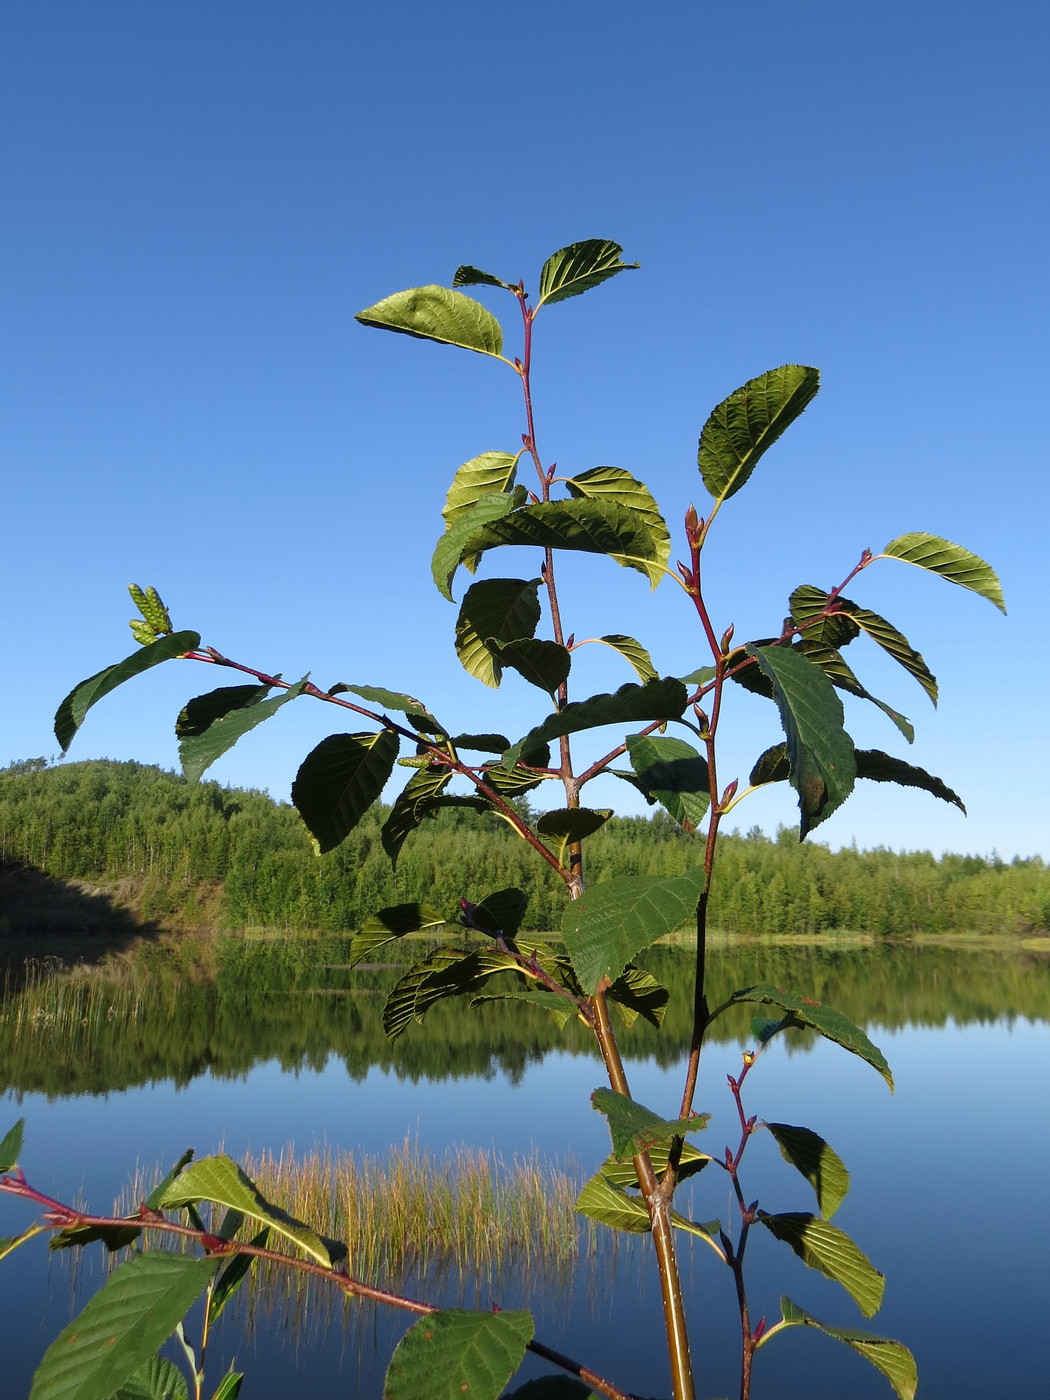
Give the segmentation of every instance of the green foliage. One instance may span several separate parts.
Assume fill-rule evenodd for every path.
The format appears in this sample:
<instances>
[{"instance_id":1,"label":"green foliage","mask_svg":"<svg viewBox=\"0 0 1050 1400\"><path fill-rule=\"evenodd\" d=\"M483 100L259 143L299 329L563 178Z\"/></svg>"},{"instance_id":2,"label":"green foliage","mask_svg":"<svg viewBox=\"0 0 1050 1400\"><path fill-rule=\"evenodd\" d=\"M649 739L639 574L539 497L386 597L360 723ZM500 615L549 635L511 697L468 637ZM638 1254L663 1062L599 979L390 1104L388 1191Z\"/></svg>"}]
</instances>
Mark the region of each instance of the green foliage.
<instances>
[{"instance_id":1,"label":"green foliage","mask_svg":"<svg viewBox=\"0 0 1050 1400\"><path fill-rule=\"evenodd\" d=\"M531 1314L521 1310L485 1314L451 1309L421 1317L397 1346L388 1368L384 1390L385 1400L415 1400L423 1394L435 1400L459 1400L465 1392L479 1400L496 1400L522 1361L526 1345L534 1334Z\"/></svg>"}]
</instances>

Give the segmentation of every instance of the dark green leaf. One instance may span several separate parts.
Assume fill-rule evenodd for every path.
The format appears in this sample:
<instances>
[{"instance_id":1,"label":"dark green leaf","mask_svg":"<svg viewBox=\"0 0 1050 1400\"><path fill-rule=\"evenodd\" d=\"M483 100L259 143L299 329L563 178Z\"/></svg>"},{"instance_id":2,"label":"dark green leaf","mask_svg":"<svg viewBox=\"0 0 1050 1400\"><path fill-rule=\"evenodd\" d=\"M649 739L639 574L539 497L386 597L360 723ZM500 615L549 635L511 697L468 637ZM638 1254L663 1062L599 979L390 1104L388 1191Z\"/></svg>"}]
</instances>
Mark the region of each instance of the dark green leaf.
<instances>
[{"instance_id":1,"label":"dark green leaf","mask_svg":"<svg viewBox=\"0 0 1050 1400\"><path fill-rule=\"evenodd\" d=\"M839 601L832 604L828 593L812 585L803 585L793 591L789 600L790 615L794 626L804 629L803 636L836 650L846 645L859 635L859 626L847 614L837 610ZM834 610L827 615L822 615L829 606Z\"/></svg>"},{"instance_id":2,"label":"dark green leaf","mask_svg":"<svg viewBox=\"0 0 1050 1400\"><path fill-rule=\"evenodd\" d=\"M107 1400L139 1370L158 1350L218 1270L220 1260L176 1256L159 1250L137 1255L118 1266L99 1291L49 1347L33 1379L29 1400Z\"/></svg>"},{"instance_id":3,"label":"dark green leaf","mask_svg":"<svg viewBox=\"0 0 1050 1400\"><path fill-rule=\"evenodd\" d=\"M0 1172L6 1172L17 1166L23 1145L25 1118L21 1118L16 1123L5 1135L0 1144Z\"/></svg>"},{"instance_id":4,"label":"dark green leaf","mask_svg":"<svg viewBox=\"0 0 1050 1400\"><path fill-rule=\"evenodd\" d=\"M470 265L460 265L455 272L453 279L453 288L471 285L487 285L502 288L510 291L514 290L510 285L497 277Z\"/></svg>"},{"instance_id":5,"label":"dark green leaf","mask_svg":"<svg viewBox=\"0 0 1050 1400\"><path fill-rule=\"evenodd\" d=\"M213 1400L237 1400L244 1378L244 1373L237 1373L231 1369L223 1377L213 1396Z\"/></svg>"},{"instance_id":6,"label":"dark green leaf","mask_svg":"<svg viewBox=\"0 0 1050 1400\"><path fill-rule=\"evenodd\" d=\"M890 542L883 551L885 556L898 559L935 573L951 582L975 592L991 601L1002 613L1006 611L1001 585L996 573L986 561L964 548L935 535L920 533L908 533Z\"/></svg>"},{"instance_id":7,"label":"dark green leaf","mask_svg":"<svg viewBox=\"0 0 1050 1400\"><path fill-rule=\"evenodd\" d=\"M899 1342L856 1330L839 1328L826 1324L799 1308L788 1297L781 1297L782 1322L766 1332L759 1342L759 1347L786 1327L801 1325L813 1327L848 1346L875 1366L889 1381L899 1400L914 1400L918 1383L918 1376L915 1361L909 1350Z\"/></svg>"},{"instance_id":8,"label":"dark green leaf","mask_svg":"<svg viewBox=\"0 0 1050 1400\"><path fill-rule=\"evenodd\" d=\"M629 965L606 992L607 1000L615 1005L624 1022L628 1027L632 1026L640 1015L658 1029L662 1023L669 999L669 993L649 972Z\"/></svg>"},{"instance_id":9,"label":"dark green leaf","mask_svg":"<svg viewBox=\"0 0 1050 1400\"><path fill-rule=\"evenodd\" d=\"M698 465L706 488L719 503L731 497L746 483L762 455L801 413L819 390L819 370L799 365L785 365L754 378L733 392L712 412L703 429L699 440Z\"/></svg>"},{"instance_id":10,"label":"dark green leaf","mask_svg":"<svg viewBox=\"0 0 1050 1400\"><path fill-rule=\"evenodd\" d=\"M641 264L627 264L622 261L622 246L608 240L590 239L569 245L550 256L541 270L537 308L544 303L552 304L583 293L625 270L637 269Z\"/></svg>"},{"instance_id":11,"label":"dark green leaf","mask_svg":"<svg viewBox=\"0 0 1050 1400\"><path fill-rule=\"evenodd\" d=\"M255 1261L254 1256L247 1254L236 1254L220 1275L208 1301L207 1316L209 1329L217 1322L226 1306L247 1278ZM265 1227L250 1240L251 1247L265 1248L269 1235L269 1227ZM222 1238L231 1238L229 1234Z\"/></svg>"},{"instance_id":12,"label":"dark green leaf","mask_svg":"<svg viewBox=\"0 0 1050 1400\"><path fill-rule=\"evenodd\" d=\"M512 956L492 947L473 951L458 948L439 948L411 968L392 988L383 1011L383 1028L390 1041L396 1040L413 1020L420 1022L431 1005L446 997L468 995L480 990L488 977L498 972L518 969L518 964Z\"/></svg>"},{"instance_id":13,"label":"dark green leaf","mask_svg":"<svg viewBox=\"0 0 1050 1400\"><path fill-rule=\"evenodd\" d=\"M572 844L583 840L598 830L612 815L611 809L568 808L549 811L536 822L536 830L554 850L561 864L565 866L568 847Z\"/></svg>"},{"instance_id":14,"label":"dark green leaf","mask_svg":"<svg viewBox=\"0 0 1050 1400\"><path fill-rule=\"evenodd\" d=\"M486 452L462 464L458 469L449 488L442 514L448 527L464 516L486 495L492 493L511 493L517 465L521 455L501 452Z\"/></svg>"},{"instance_id":15,"label":"dark green leaf","mask_svg":"<svg viewBox=\"0 0 1050 1400\"><path fill-rule=\"evenodd\" d=\"M684 684L673 678L662 678L640 685L628 683L613 692L593 696L584 701L571 703L550 716L504 754L504 762L509 764L538 744L569 734L611 724L647 722L680 718L686 708L687 696Z\"/></svg>"},{"instance_id":16,"label":"dark green leaf","mask_svg":"<svg viewBox=\"0 0 1050 1400\"><path fill-rule=\"evenodd\" d=\"M523 505L527 493L519 487L510 492L496 491L485 492L473 505L459 513L436 544L431 563L432 576L439 590L449 601L453 601L451 589L452 581L461 562L477 553L477 548L472 542L480 529Z\"/></svg>"},{"instance_id":17,"label":"dark green leaf","mask_svg":"<svg viewBox=\"0 0 1050 1400\"><path fill-rule=\"evenodd\" d=\"M585 1383L572 1377L563 1375L548 1375L530 1381L506 1394L505 1400L601 1400Z\"/></svg>"},{"instance_id":18,"label":"dark green leaf","mask_svg":"<svg viewBox=\"0 0 1050 1400\"><path fill-rule=\"evenodd\" d=\"M633 637L623 634L609 634L596 639L615 649L627 659L643 684L650 680L657 678L658 673L652 662L649 652Z\"/></svg>"},{"instance_id":19,"label":"dark green leaf","mask_svg":"<svg viewBox=\"0 0 1050 1400\"><path fill-rule=\"evenodd\" d=\"M53 1250L75 1247L81 1247L96 1241L102 1241L110 1252L124 1248L135 1241L142 1231L136 1225L123 1226L92 1226L70 1227L54 1233L49 1240L49 1247ZM150 1209L156 1210L165 1191L194 1156L194 1149L188 1149L147 1196L144 1204Z\"/></svg>"},{"instance_id":20,"label":"dark green leaf","mask_svg":"<svg viewBox=\"0 0 1050 1400\"><path fill-rule=\"evenodd\" d=\"M175 732L179 739L201 735L217 720L234 710L246 708L266 698L270 690L270 685L250 685L221 687L189 701L177 718Z\"/></svg>"},{"instance_id":21,"label":"dark green leaf","mask_svg":"<svg viewBox=\"0 0 1050 1400\"><path fill-rule=\"evenodd\" d=\"M915 678L936 705L938 696L937 682L921 655L913 648L905 636L878 614L862 608L846 599L839 599L842 611Z\"/></svg>"},{"instance_id":22,"label":"dark green leaf","mask_svg":"<svg viewBox=\"0 0 1050 1400\"><path fill-rule=\"evenodd\" d=\"M174 1364L160 1355L153 1357L107 1400L188 1400L188 1389L185 1378Z\"/></svg>"},{"instance_id":23,"label":"dark green leaf","mask_svg":"<svg viewBox=\"0 0 1050 1400\"><path fill-rule=\"evenodd\" d=\"M577 1005L568 999L552 992L533 987L481 993L473 997L470 1003L472 1008L487 1002L502 1001L520 1002L537 1007L551 1014L559 1030L563 1029L567 1021L579 1012Z\"/></svg>"},{"instance_id":24,"label":"dark green leaf","mask_svg":"<svg viewBox=\"0 0 1050 1400\"><path fill-rule=\"evenodd\" d=\"M60 704L55 716L54 731L63 754L67 751L89 709L99 700L126 681L165 661L179 657L198 648L201 640L197 632L181 631L161 638L151 644L139 647L135 652L120 662L110 666L79 683Z\"/></svg>"},{"instance_id":25,"label":"dark green leaf","mask_svg":"<svg viewBox=\"0 0 1050 1400\"><path fill-rule=\"evenodd\" d=\"M405 714L421 732L440 735L445 732L432 714L420 701L408 695L377 687L339 683L329 690L328 694L352 693L385 711L394 710Z\"/></svg>"},{"instance_id":26,"label":"dark green leaf","mask_svg":"<svg viewBox=\"0 0 1050 1400\"><path fill-rule=\"evenodd\" d=\"M592 1106L606 1117L611 1137L614 1159L621 1162L629 1161L658 1144L706 1129L710 1118L710 1114L695 1114L683 1120L666 1120L632 1099L611 1089L600 1088L591 1093Z\"/></svg>"},{"instance_id":27,"label":"dark green leaf","mask_svg":"<svg viewBox=\"0 0 1050 1400\"><path fill-rule=\"evenodd\" d=\"M383 945L407 934L438 929L448 922L440 912L426 905L413 902L385 908L366 919L351 942L346 965L352 967Z\"/></svg>"},{"instance_id":28,"label":"dark green leaf","mask_svg":"<svg viewBox=\"0 0 1050 1400\"><path fill-rule=\"evenodd\" d=\"M508 666L517 671L526 680L553 697L567 678L571 667L571 655L565 647L552 641L525 638L501 643L489 637L489 648L502 667Z\"/></svg>"},{"instance_id":29,"label":"dark green leaf","mask_svg":"<svg viewBox=\"0 0 1050 1400\"><path fill-rule=\"evenodd\" d=\"M749 776L750 785L756 787L778 781L786 781L790 775L790 767L787 755L787 745L782 743L766 749L756 762Z\"/></svg>"},{"instance_id":30,"label":"dark green leaf","mask_svg":"<svg viewBox=\"0 0 1050 1400\"><path fill-rule=\"evenodd\" d=\"M865 699L883 711L891 720L910 744L914 741L914 728L908 718L868 692L854 674L839 652L807 636L803 636L800 643L802 651L810 661L819 666L836 687L858 698Z\"/></svg>"},{"instance_id":31,"label":"dark green leaf","mask_svg":"<svg viewBox=\"0 0 1050 1400\"><path fill-rule=\"evenodd\" d=\"M788 1244L807 1265L842 1285L854 1299L865 1317L871 1317L881 1305L886 1281L850 1237L838 1228L811 1214L798 1212L772 1215L760 1210L757 1218L775 1237Z\"/></svg>"},{"instance_id":32,"label":"dark green leaf","mask_svg":"<svg viewBox=\"0 0 1050 1400\"><path fill-rule=\"evenodd\" d=\"M651 583L656 587L665 571L670 554L670 536L665 522L654 499L646 486L625 470L609 466L599 466L568 479L565 484L573 497L613 501L628 508L640 516L649 530L655 550L655 556L648 570ZM629 560L614 555L618 563L629 564Z\"/></svg>"},{"instance_id":33,"label":"dark green leaf","mask_svg":"<svg viewBox=\"0 0 1050 1400\"><path fill-rule=\"evenodd\" d=\"M502 358L503 339L501 327L495 317L478 302L460 292L436 285L429 285L393 294L354 316L362 324L455 346Z\"/></svg>"},{"instance_id":34,"label":"dark green leaf","mask_svg":"<svg viewBox=\"0 0 1050 1400\"><path fill-rule=\"evenodd\" d=\"M861 750L856 753L858 777L881 782L892 782L906 786L918 787L945 801L955 805L965 814L966 809L960 797L941 780L918 767L876 750Z\"/></svg>"},{"instance_id":35,"label":"dark green leaf","mask_svg":"<svg viewBox=\"0 0 1050 1400\"><path fill-rule=\"evenodd\" d=\"M600 987L615 981L635 956L661 937L693 919L704 881L704 870L672 878L620 877L595 885L567 907L562 923L566 946L582 988L590 996Z\"/></svg>"},{"instance_id":36,"label":"dark green leaf","mask_svg":"<svg viewBox=\"0 0 1050 1400\"><path fill-rule=\"evenodd\" d=\"M232 709L216 720L201 734L189 734L180 741L179 752L183 775L189 782L196 782L210 765L236 744L241 737L274 714L281 707L302 694L307 684L308 676L270 700L263 700L249 706Z\"/></svg>"},{"instance_id":37,"label":"dark green leaf","mask_svg":"<svg viewBox=\"0 0 1050 1400\"><path fill-rule=\"evenodd\" d=\"M775 1122L766 1122L766 1126L776 1141L783 1157L802 1174L814 1189L820 1213L826 1220L830 1220L848 1192L850 1180L849 1172L840 1158L823 1138L808 1129Z\"/></svg>"},{"instance_id":38,"label":"dark green leaf","mask_svg":"<svg viewBox=\"0 0 1050 1400\"><path fill-rule=\"evenodd\" d=\"M516 934L522 922L528 903L528 897L521 889L510 887L486 895L481 902L473 906L471 916L473 925L492 935L500 935L508 939Z\"/></svg>"},{"instance_id":39,"label":"dark green leaf","mask_svg":"<svg viewBox=\"0 0 1050 1400\"><path fill-rule=\"evenodd\" d=\"M733 993L730 1004L749 1003L774 1005L791 1014L795 1024L811 1027L823 1036L863 1059L880 1073L892 1091L893 1078L884 1056L861 1030L840 1013L810 998L775 987L771 984L763 983Z\"/></svg>"},{"instance_id":40,"label":"dark green leaf","mask_svg":"<svg viewBox=\"0 0 1050 1400\"><path fill-rule=\"evenodd\" d=\"M431 765L415 772L395 801L381 831L381 839L383 847L394 866L401 849L409 834L417 829L427 812L432 809L429 804L433 798L442 792L452 778L451 770L444 766Z\"/></svg>"},{"instance_id":41,"label":"dark green leaf","mask_svg":"<svg viewBox=\"0 0 1050 1400\"><path fill-rule=\"evenodd\" d=\"M659 802L685 831L693 832L706 815L710 802L708 765L706 761L690 744L671 736L647 735L631 735L626 741L629 758L640 783L647 795Z\"/></svg>"},{"instance_id":42,"label":"dark green leaf","mask_svg":"<svg viewBox=\"0 0 1050 1400\"><path fill-rule=\"evenodd\" d=\"M449 1309L422 1316L399 1342L390 1361L383 1392L384 1400L465 1400L496 1400L520 1365L534 1329L532 1315L526 1311L476 1312Z\"/></svg>"},{"instance_id":43,"label":"dark green leaf","mask_svg":"<svg viewBox=\"0 0 1050 1400\"><path fill-rule=\"evenodd\" d=\"M853 788L856 772L853 744L843 727L843 707L832 685L823 672L792 647L746 647L773 686L774 696L786 735L791 784L798 793L801 816L800 831L802 838L843 803Z\"/></svg>"},{"instance_id":44,"label":"dark green leaf","mask_svg":"<svg viewBox=\"0 0 1050 1400\"><path fill-rule=\"evenodd\" d=\"M499 644L533 638L541 613L537 592L541 580L491 579L472 584L464 596L456 626L455 642L456 652L464 669L490 687L498 687L502 674Z\"/></svg>"},{"instance_id":45,"label":"dark green leaf","mask_svg":"<svg viewBox=\"0 0 1050 1400\"><path fill-rule=\"evenodd\" d=\"M392 771L399 749L398 735L386 729L370 734L331 734L314 748L299 767L291 792L292 801L312 836L318 853L325 853L339 845L378 799Z\"/></svg>"}]
</instances>

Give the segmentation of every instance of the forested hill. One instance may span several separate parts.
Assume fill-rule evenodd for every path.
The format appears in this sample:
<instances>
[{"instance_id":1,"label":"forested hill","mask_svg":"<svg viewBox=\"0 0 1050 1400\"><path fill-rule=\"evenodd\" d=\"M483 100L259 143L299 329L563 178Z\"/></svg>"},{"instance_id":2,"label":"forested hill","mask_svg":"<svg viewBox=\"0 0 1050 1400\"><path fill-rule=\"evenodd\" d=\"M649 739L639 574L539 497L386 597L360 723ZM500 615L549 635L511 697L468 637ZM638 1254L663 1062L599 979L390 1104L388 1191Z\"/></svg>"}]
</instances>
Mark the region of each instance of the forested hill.
<instances>
[{"instance_id":1,"label":"forested hill","mask_svg":"<svg viewBox=\"0 0 1050 1400\"><path fill-rule=\"evenodd\" d=\"M444 909L512 884L529 892L528 926L550 930L560 925L563 887L499 819L445 810L407 840L395 873L379 842L383 810L372 811L339 849L317 859L295 810L258 792L228 789L208 781L193 786L176 775L135 763L91 761L49 768L40 759L0 769L0 865L33 867L53 877L113 883L132 878L139 893L139 915L162 923L201 904L202 889L212 918L228 928L256 925L336 931L355 928L366 915L385 905L419 898ZM875 934L1041 932L1050 930L1050 870L1040 858L1005 863L997 859L848 849L836 853L785 831L772 840L758 833L723 838L711 914L714 927L733 932L763 934L847 931ZM586 843L590 882L614 875L680 873L698 864L699 846L660 813L651 818L614 818Z\"/></svg>"}]
</instances>

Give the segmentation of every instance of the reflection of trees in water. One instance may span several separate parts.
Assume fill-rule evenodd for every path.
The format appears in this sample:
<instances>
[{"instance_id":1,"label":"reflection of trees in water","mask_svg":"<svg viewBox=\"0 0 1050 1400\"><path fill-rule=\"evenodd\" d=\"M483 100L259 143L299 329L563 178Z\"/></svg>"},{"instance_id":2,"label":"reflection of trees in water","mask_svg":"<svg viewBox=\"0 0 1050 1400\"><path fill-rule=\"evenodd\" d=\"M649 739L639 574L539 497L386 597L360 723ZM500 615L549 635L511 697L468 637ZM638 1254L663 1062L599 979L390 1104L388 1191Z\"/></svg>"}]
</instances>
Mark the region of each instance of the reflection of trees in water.
<instances>
[{"instance_id":1,"label":"reflection of trees in water","mask_svg":"<svg viewBox=\"0 0 1050 1400\"><path fill-rule=\"evenodd\" d=\"M201 985L156 974L120 985L98 976L39 975L0 1003L0 1074L10 1090L58 1095L105 1092L164 1079L184 1085L206 1071L220 1077L242 1076L257 1062L275 1059L285 1070L321 1069L335 1054L355 1081L377 1066L414 1081L506 1074L513 1082L552 1048L594 1055L586 1028L571 1023L562 1033L542 1010L517 1005L512 1016L497 1003L468 1010L459 1000L438 1005L391 1046L380 1021L385 993L398 969L344 971L347 940L289 938L260 944L232 938L222 946L216 980ZM714 1006L736 989L763 980L804 993L834 1007L862 1026L942 1025L950 1018L964 1024L1014 1016L1050 1020L1050 955L1033 952L888 943L796 946L741 941L709 950L709 1001ZM671 1000L660 1032L640 1021L624 1035L625 1055L667 1065L678 1059L688 1041L690 1008L685 990L692 959L688 949L658 945L638 959L670 989ZM747 1039L750 1012L743 1008L719 1019L711 1030L712 1040Z\"/></svg>"}]
</instances>

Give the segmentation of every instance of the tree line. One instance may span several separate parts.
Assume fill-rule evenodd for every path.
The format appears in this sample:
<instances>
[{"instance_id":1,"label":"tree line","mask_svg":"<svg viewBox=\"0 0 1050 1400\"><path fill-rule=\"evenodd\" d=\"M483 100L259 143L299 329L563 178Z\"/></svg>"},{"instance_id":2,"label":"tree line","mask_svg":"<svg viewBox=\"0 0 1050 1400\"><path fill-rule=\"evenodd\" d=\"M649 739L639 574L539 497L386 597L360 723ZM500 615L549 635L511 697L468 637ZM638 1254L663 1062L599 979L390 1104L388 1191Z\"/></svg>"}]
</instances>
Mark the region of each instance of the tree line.
<instances>
[{"instance_id":1,"label":"tree line","mask_svg":"<svg viewBox=\"0 0 1050 1400\"><path fill-rule=\"evenodd\" d=\"M498 817L454 810L441 811L407 841L393 870L380 840L387 809L373 809L339 848L318 859L295 810L258 791L231 789L214 782L189 783L177 775L137 763L100 760L51 766L39 758L0 769L0 864L32 866L55 878L113 881L134 877L144 882L140 915L161 922L197 902L202 885L216 886L219 924L228 928L255 926L335 932L353 929L378 908L415 899L451 912L462 896L477 900L502 887L517 886L529 896L526 928L557 929L565 896L560 882ZM879 935L939 933L1036 933L1050 930L1050 870L1040 857L1022 859L848 848L835 852L783 830L771 839L756 828L745 835L725 835L720 848L710 921L717 930L765 936L849 932ZM586 842L589 881L624 875L676 875L696 866L701 853L696 840L660 811L649 817L614 817Z\"/></svg>"}]
</instances>

